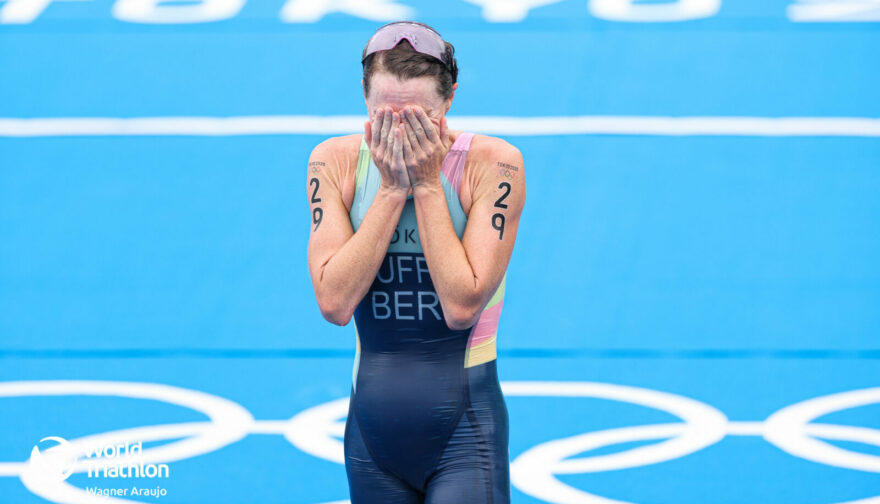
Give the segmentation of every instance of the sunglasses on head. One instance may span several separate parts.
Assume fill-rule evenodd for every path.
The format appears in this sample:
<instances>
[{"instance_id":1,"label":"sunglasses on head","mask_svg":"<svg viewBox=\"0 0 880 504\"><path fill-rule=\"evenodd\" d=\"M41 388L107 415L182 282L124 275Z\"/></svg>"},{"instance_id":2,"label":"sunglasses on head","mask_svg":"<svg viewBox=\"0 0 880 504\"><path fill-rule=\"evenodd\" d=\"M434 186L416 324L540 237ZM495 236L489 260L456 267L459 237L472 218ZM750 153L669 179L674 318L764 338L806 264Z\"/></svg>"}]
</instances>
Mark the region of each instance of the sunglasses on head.
<instances>
[{"instance_id":1,"label":"sunglasses on head","mask_svg":"<svg viewBox=\"0 0 880 504\"><path fill-rule=\"evenodd\" d=\"M446 45L439 33L424 24L410 21L399 21L386 24L378 29L368 42L361 63L371 54L383 50L389 50L397 46L401 40L406 39L417 52L431 56L443 63L448 70L453 71L453 63L451 53L447 61Z\"/></svg>"}]
</instances>

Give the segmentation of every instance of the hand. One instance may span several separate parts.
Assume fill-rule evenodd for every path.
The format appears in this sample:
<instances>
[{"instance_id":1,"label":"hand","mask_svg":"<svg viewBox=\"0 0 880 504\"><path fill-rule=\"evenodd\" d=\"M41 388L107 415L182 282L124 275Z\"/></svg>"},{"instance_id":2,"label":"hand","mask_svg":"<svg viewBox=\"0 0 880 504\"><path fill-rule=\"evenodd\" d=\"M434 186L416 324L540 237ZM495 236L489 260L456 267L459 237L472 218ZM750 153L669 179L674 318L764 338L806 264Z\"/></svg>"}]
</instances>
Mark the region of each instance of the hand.
<instances>
[{"instance_id":1,"label":"hand","mask_svg":"<svg viewBox=\"0 0 880 504\"><path fill-rule=\"evenodd\" d=\"M402 131L399 127L401 119L400 114L394 112L388 107L376 109L370 121L365 122L365 140L370 149L371 156L381 175L383 187L396 191L404 191L408 193L412 190L410 180L403 157Z\"/></svg>"},{"instance_id":2,"label":"hand","mask_svg":"<svg viewBox=\"0 0 880 504\"><path fill-rule=\"evenodd\" d=\"M442 165L448 151L444 141L446 134L446 122L445 115L441 120L439 127L435 126L421 106L406 106L403 111L402 128L405 133L403 143L403 156L413 189L422 186L440 186Z\"/></svg>"}]
</instances>

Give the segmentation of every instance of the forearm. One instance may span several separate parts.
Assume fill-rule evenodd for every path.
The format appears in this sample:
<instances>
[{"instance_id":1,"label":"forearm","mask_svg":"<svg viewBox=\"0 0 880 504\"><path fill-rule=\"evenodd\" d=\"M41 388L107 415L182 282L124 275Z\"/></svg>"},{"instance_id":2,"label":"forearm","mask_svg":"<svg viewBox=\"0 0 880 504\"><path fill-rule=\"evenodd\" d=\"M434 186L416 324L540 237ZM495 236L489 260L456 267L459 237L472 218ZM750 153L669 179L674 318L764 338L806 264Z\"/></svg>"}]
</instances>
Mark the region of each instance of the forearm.
<instances>
[{"instance_id":1,"label":"forearm","mask_svg":"<svg viewBox=\"0 0 880 504\"><path fill-rule=\"evenodd\" d=\"M332 313L334 323L345 325L351 317L356 307L367 293L377 274L390 242L406 201L406 192L380 188L358 229L338 251L323 265L318 283L319 299L324 299L328 312Z\"/></svg>"},{"instance_id":2,"label":"forearm","mask_svg":"<svg viewBox=\"0 0 880 504\"><path fill-rule=\"evenodd\" d=\"M463 246L454 229L442 187L442 185L418 186L414 191L415 208L419 231L419 238L432 280L448 323L469 327L470 320L478 309L479 295L478 280L468 259Z\"/></svg>"}]
</instances>

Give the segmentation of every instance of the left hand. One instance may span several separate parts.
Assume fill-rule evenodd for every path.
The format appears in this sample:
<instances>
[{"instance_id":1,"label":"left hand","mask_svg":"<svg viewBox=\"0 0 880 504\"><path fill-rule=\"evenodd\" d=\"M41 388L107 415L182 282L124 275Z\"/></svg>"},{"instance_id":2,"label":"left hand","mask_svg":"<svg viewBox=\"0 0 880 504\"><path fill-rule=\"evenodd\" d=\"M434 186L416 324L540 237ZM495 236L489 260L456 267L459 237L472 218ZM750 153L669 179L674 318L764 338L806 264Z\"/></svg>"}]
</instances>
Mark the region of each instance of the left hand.
<instances>
[{"instance_id":1,"label":"left hand","mask_svg":"<svg viewBox=\"0 0 880 504\"><path fill-rule=\"evenodd\" d=\"M448 151L445 141L445 137L447 132L445 116L441 118L439 128L432 122L422 107L418 106L408 106L404 108L401 127L404 133L403 138L403 156L413 190L421 186L440 186L442 165Z\"/></svg>"}]
</instances>

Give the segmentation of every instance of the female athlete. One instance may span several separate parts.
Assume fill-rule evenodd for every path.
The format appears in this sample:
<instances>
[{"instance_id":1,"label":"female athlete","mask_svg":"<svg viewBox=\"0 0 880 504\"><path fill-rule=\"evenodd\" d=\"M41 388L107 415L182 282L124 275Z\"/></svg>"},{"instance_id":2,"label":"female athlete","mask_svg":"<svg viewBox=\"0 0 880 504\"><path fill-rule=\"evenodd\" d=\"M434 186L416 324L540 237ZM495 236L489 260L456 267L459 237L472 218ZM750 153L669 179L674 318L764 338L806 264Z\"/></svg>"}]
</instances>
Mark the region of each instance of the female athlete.
<instances>
[{"instance_id":1,"label":"female athlete","mask_svg":"<svg viewBox=\"0 0 880 504\"><path fill-rule=\"evenodd\" d=\"M446 115L453 101L458 71L453 46L427 25L408 21L386 24L372 36L362 54L364 96L369 117L363 133L327 139L315 147L309 158L307 192L311 213L308 263L321 315L334 324L345 325L355 316L356 350L349 410L344 437L345 462L352 504L454 504L506 503L510 502L507 410L496 373L496 333L504 297L506 273L526 195L523 159L518 149L501 139L447 128Z\"/></svg>"}]
</instances>

